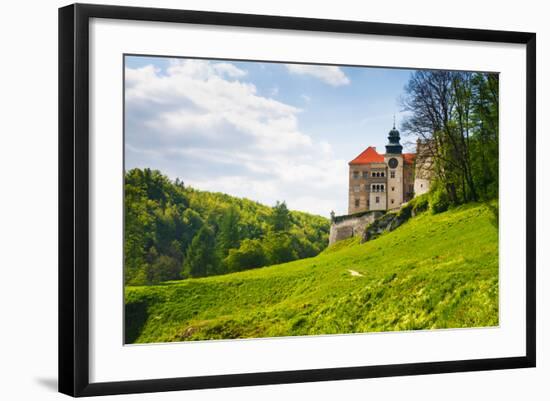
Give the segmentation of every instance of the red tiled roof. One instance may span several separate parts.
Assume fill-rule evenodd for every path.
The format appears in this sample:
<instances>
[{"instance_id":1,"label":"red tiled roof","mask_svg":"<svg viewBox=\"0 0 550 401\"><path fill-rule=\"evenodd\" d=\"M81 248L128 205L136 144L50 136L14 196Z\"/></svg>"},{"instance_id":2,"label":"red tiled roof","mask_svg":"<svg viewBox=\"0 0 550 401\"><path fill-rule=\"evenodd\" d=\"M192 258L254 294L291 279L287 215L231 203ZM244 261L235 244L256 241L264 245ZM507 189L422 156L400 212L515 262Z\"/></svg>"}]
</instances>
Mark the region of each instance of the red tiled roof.
<instances>
[{"instance_id":1,"label":"red tiled roof","mask_svg":"<svg viewBox=\"0 0 550 401\"><path fill-rule=\"evenodd\" d=\"M384 163L384 155L377 152L375 147L370 146L366 149L354 159L348 163L351 165L357 165L373 163ZM402 156L405 164L413 164L416 157L416 153L403 153Z\"/></svg>"},{"instance_id":2,"label":"red tiled roof","mask_svg":"<svg viewBox=\"0 0 550 401\"><path fill-rule=\"evenodd\" d=\"M410 164L414 163L416 156L416 154L414 153L404 153L402 154L403 158L405 164L406 163Z\"/></svg>"},{"instance_id":3,"label":"red tiled roof","mask_svg":"<svg viewBox=\"0 0 550 401\"><path fill-rule=\"evenodd\" d=\"M369 147L356 157L356 158L349 162L349 165L356 165L374 163L379 163L384 162L384 156L378 153L374 147Z\"/></svg>"}]
</instances>

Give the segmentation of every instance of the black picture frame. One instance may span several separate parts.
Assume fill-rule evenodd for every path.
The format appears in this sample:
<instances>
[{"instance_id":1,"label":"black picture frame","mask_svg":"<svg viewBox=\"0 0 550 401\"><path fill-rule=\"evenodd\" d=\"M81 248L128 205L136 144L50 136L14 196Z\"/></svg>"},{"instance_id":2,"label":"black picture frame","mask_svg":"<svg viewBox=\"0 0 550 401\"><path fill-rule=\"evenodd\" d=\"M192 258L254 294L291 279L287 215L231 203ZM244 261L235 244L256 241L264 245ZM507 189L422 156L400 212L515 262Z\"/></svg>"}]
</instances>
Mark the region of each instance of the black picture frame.
<instances>
[{"instance_id":1,"label":"black picture frame","mask_svg":"<svg viewBox=\"0 0 550 401\"><path fill-rule=\"evenodd\" d=\"M366 378L535 367L536 362L535 270L536 224L535 139L536 103L536 34L531 33L349 21L212 12L81 4L74 4L59 9L59 277L59 391L72 396L87 396L227 387ZM487 359L440 361L374 366L358 366L338 368L269 372L93 383L89 379L89 193L89 99L89 23L91 18L97 18L245 27L360 34L524 44L526 48L526 181L527 185L526 202L526 351L525 356Z\"/></svg>"}]
</instances>

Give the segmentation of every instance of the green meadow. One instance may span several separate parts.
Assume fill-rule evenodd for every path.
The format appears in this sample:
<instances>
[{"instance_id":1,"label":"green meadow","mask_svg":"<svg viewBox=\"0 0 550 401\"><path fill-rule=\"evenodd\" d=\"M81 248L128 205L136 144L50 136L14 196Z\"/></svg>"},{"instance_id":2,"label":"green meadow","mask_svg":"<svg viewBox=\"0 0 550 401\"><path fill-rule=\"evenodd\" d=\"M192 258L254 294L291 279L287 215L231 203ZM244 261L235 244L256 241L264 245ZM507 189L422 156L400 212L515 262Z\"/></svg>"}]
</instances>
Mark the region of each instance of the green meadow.
<instances>
[{"instance_id":1,"label":"green meadow","mask_svg":"<svg viewBox=\"0 0 550 401\"><path fill-rule=\"evenodd\" d=\"M139 343L309 335L495 326L499 324L498 297L498 230L489 204L471 203L437 214L426 212L413 218L395 230L362 244L356 239L342 240L314 257L236 273L166 282L151 286L127 286L125 290L126 314L126 343Z\"/></svg>"}]
</instances>

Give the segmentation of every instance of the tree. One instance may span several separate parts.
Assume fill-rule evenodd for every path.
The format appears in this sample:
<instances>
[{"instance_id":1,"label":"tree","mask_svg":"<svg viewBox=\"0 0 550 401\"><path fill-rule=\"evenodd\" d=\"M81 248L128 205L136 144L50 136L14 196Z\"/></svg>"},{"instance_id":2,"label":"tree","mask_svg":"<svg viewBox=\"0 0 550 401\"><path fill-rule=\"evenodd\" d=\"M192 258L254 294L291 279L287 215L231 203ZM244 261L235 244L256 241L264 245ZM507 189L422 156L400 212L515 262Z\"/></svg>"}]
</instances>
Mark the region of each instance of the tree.
<instances>
[{"instance_id":1,"label":"tree","mask_svg":"<svg viewBox=\"0 0 550 401\"><path fill-rule=\"evenodd\" d=\"M182 276L187 277L203 277L208 275L212 275L217 273L218 262L215 250L215 239L213 231L207 225L203 225L193 239L187 251L183 267Z\"/></svg>"},{"instance_id":2,"label":"tree","mask_svg":"<svg viewBox=\"0 0 550 401\"><path fill-rule=\"evenodd\" d=\"M134 278L140 275L140 280L135 284L143 284L145 280L143 270L145 263L145 255L146 251L145 246L147 238L150 234L153 221L148 214L146 206L144 202L144 193L140 188L125 184L125 201L124 238L125 242L124 247L124 258L125 268L124 273L125 283L135 282Z\"/></svg>"},{"instance_id":3,"label":"tree","mask_svg":"<svg viewBox=\"0 0 550 401\"><path fill-rule=\"evenodd\" d=\"M290 227L291 222L290 221L290 214L286 204L284 201L282 202L277 201L275 205L272 210L272 229L277 232L278 231L288 231Z\"/></svg>"},{"instance_id":4,"label":"tree","mask_svg":"<svg viewBox=\"0 0 550 401\"><path fill-rule=\"evenodd\" d=\"M418 137L426 146L429 158L433 161L432 168L435 179L446 192L447 198L453 203L461 203L496 196L495 183L498 189L498 75L450 71L416 71L411 77L406 87L406 94L403 100L404 109L410 113L402 125L405 133Z\"/></svg>"},{"instance_id":5,"label":"tree","mask_svg":"<svg viewBox=\"0 0 550 401\"><path fill-rule=\"evenodd\" d=\"M181 235L180 240L182 243L182 248L185 249L191 244L191 242L199 230L203 227L205 223L201 215L194 210L188 207L183 213L181 218L183 225L184 229Z\"/></svg>"},{"instance_id":6,"label":"tree","mask_svg":"<svg viewBox=\"0 0 550 401\"><path fill-rule=\"evenodd\" d=\"M217 237L217 242L219 253L222 258L226 257L230 249L234 249L239 247L239 213L235 207L231 206L222 216Z\"/></svg>"},{"instance_id":7,"label":"tree","mask_svg":"<svg viewBox=\"0 0 550 401\"><path fill-rule=\"evenodd\" d=\"M230 249L227 257L225 258L224 263L226 265L229 272L233 272L265 266L267 263L267 259L260 240L244 239L238 249Z\"/></svg>"},{"instance_id":8,"label":"tree","mask_svg":"<svg viewBox=\"0 0 550 401\"><path fill-rule=\"evenodd\" d=\"M175 258L165 255L160 255L151 266L148 276L148 280L150 284L154 284L165 281L172 280L176 280L181 278L180 276L181 266Z\"/></svg>"},{"instance_id":9,"label":"tree","mask_svg":"<svg viewBox=\"0 0 550 401\"><path fill-rule=\"evenodd\" d=\"M474 88L473 93L473 117L476 122L476 140L473 149L473 173L480 189L481 196L486 199L495 198L498 194L498 178L499 168L498 164L499 154L499 144L498 135L499 131L498 122L499 110L498 106L499 90L498 74L476 74L472 80Z\"/></svg>"},{"instance_id":10,"label":"tree","mask_svg":"<svg viewBox=\"0 0 550 401\"><path fill-rule=\"evenodd\" d=\"M270 232L263 240L262 244L269 264L278 264L288 262L297 259L298 257L297 253L293 247L293 242L290 234L283 232Z\"/></svg>"}]
</instances>

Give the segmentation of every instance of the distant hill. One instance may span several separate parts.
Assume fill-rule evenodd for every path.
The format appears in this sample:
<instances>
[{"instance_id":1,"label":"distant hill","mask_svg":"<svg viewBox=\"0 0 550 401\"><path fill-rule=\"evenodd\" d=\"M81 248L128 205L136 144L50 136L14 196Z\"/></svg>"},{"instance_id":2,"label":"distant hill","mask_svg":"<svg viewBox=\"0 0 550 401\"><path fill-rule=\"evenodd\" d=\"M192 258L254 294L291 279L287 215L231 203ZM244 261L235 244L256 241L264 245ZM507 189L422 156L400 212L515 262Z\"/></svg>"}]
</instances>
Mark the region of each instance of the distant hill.
<instances>
[{"instance_id":1,"label":"distant hill","mask_svg":"<svg viewBox=\"0 0 550 401\"><path fill-rule=\"evenodd\" d=\"M279 263L317 255L327 246L330 221L323 217L289 210L283 200L271 207L246 199L230 196L226 194L203 191L189 187L179 180L171 181L159 171L147 169L132 169L125 173L125 285L149 285L169 280L216 275Z\"/></svg>"},{"instance_id":2,"label":"distant hill","mask_svg":"<svg viewBox=\"0 0 550 401\"><path fill-rule=\"evenodd\" d=\"M494 224L494 214L488 204L469 204L438 214L424 213L412 218L402 226L362 245L354 238L339 242L314 257L248 271L219 276L168 282L161 285L126 288L126 342L133 343L326 334L489 326L498 325L498 231Z\"/></svg>"}]
</instances>

